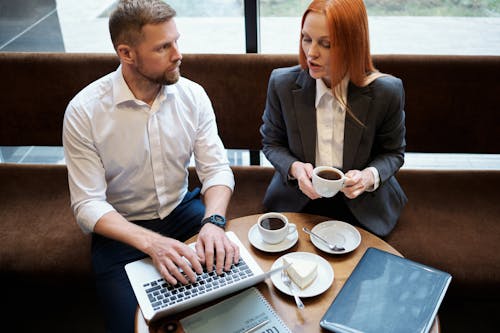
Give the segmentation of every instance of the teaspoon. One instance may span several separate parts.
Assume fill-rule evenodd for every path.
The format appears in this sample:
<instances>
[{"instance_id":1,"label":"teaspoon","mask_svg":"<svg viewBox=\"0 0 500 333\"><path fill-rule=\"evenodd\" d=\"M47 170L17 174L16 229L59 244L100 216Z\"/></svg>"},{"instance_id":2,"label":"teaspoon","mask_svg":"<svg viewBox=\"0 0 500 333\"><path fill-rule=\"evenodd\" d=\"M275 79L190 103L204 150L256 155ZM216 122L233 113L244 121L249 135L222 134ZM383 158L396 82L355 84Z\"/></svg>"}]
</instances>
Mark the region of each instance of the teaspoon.
<instances>
[{"instance_id":1,"label":"teaspoon","mask_svg":"<svg viewBox=\"0 0 500 333\"><path fill-rule=\"evenodd\" d=\"M310 235L314 236L328 246L330 250L338 252L343 251L346 249L343 247L339 247L330 243L325 239L317 234L313 232L306 227L303 227L303 231Z\"/></svg>"}]
</instances>

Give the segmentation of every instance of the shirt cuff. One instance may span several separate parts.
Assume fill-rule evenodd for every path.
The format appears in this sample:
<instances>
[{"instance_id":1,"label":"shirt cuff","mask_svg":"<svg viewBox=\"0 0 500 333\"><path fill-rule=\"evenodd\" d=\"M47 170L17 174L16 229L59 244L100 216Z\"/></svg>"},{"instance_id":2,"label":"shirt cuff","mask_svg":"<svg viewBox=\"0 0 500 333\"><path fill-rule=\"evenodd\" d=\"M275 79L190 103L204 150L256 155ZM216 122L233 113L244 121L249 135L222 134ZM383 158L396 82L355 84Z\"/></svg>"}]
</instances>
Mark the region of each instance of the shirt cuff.
<instances>
[{"instance_id":1,"label":"shirt cuff","mask_svg":"<svg viewBox=\"0 0 500 333\"><path fill-rule=\"evenodd\" d=\"M372 172L374 179L374 184L372 188L365 189L367 190L365 191L372 192L376 190L377 190L380 184L380 178L378 170L374 167L368 167L366 169Z\"/></svg>"},{"instance_id":2,"label":"shirt cuff","mask_svg":"<svg viewBox=\"0 0 500 333\"><path fill-rule=\"evenodd\" d=\"M84 205L77 210L76 217L77 222L81 228L84 233L89 233L93 232L95 226L100 218L107 213L111 211L116 211L108 202L102 201L93 201Z\"/></svg>"},{"instance_id":3,"label":"shirt cuff","mask_svg":"<svg viewBox=\"0 0 500 333\"><path fill-rule=\"evenodd\" d=\"M234 180L234 176L230 168L226 169L228 170L223 170L218 172L212 177L208 178L204 180L202 186L201 193L204 194L207 189L212 186L218 185L222 185L226 186L232 190L230 191L234 191L235 182Z\"/></svg>"}]
</instances>

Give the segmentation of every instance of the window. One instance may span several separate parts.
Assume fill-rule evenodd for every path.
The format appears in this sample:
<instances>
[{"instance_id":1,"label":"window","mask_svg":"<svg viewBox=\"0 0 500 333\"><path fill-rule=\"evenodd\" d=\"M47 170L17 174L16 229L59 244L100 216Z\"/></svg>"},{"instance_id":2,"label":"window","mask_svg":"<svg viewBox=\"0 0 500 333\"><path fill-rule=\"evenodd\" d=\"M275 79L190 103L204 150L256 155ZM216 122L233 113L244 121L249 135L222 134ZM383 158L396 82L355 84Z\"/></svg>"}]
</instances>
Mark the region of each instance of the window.
<instances>
[{"instance_id":1,"label":"window","mask_svg":"<svg viewBox=\"0 0 500 333\"><path fill-rule=\"evenodd\" d=\"M208 0L203 1L193 0L166 0L170 5L176 9L177 15L176 21L181 35L179 42L181 52L190 53L245 53L245 28L243 0Z\"/></svg>"},{"instance_id":2,"label":"window","mask_svg":"<svg viewBox=\"0 0 500 333\"><path fill-rule=\"evenodd\" d=\"M500 55L500 0L421 0L417 1L409 0L365 0L368 12L372 54L444 54L477 55ZM300 18L310 1L306 0L260 0L261 28L261 53L297 53L300 28Z\"/></svg>"},{"instance_id":3,"label":"window","mask_svg":"<svg viewBox=\"0 0 500 333\"><path fill-rule=\"evenodd\" d=\"M207 1L189 0L172 0L167 2L177 11L176 22L181 36L179 43L182 52L187 53L245 53L245 43L243 5L243 0L213 0ZM84 1L72 0L58 0L57 4L62 33L66 52L114 52L108 32L108 21L109 15L115 6L116 1L88 0ZM104 8L103 3L108 3Z\"/></svg>"},{"instance_id":4,"label":"window","mask_svg":"<svg viewBox=\"0 0 500 333\"><path fill-rule=\"evenodd\" d=\"M500 55L500 0L365 0L369 16L372 54L455 54ZM0 51L108 52L113 52L107 26L108 17L117 0L40 0L35 2L28 0L0 0ZM183 53L246 53L244 4L252 1L236 0L165 0L179 12L176 20L181 33L180 46ZM310 0L255 0L259 6L260 53L297 53L301 16Z\"/></svg>"}]
</instances>

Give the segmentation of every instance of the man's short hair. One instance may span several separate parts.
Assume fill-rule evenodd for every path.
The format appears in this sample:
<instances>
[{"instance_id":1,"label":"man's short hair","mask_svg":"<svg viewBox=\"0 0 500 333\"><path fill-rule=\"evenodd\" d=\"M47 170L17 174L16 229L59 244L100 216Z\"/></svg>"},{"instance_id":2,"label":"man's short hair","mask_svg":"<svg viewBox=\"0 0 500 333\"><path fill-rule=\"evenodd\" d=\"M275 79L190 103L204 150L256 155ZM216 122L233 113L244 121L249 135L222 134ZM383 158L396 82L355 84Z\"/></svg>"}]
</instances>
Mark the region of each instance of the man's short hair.
<instances>
[{"instance_id":1,"label":"man's short hair","mask_svg":"<svg viewBox=\"0 0 500 333\"><path fill-rule=\"evenodd\" d=\"M157 24L165 22L173 18L176 14L175 10L162 0L120 0L115 9L110 15L109 24L109 29L113 45L115 50L119 44L136 45L142 39L142 27L148 24Z\"/></svg>"}]
</instances>

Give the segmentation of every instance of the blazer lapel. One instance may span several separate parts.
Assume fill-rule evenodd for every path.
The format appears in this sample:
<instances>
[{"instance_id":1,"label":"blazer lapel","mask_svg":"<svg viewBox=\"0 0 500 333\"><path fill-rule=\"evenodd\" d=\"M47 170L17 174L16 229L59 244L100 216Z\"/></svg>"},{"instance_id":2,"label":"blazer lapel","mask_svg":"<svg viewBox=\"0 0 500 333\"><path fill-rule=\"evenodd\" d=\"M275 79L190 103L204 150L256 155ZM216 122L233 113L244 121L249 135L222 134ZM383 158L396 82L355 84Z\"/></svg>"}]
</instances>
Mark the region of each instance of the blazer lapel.
<instances>
[{"instance_id":1,"label":"blazer lapel","mask_svg":"<svg viewBox=\"0 0 500 333\"><path fill-rule=\"evenodd\" d=\"M346 115L344 134L343 169L347 171L352 169L357 151L360 143L364 128L348 115ZM368 87L358 87L349 82L348 95L348 105L355 116L366 125L366 121L371 101L370 88Z\"/></svg>"},{"instance_id":2,"label":"blazer lapel","mask_svg":"<svg viewBox=\"0 0 500 333\"><path fill-rule=\"evenodd\" d=\"M296 111L296 116L301 139L303 153L305 161L315 165L316 133L316 122L315 99L315 80L310 77L306 71L301 71L295 83L300 87L297 89L292 91L294 102L294 107Z\"/></svg>"}]
</instances>

